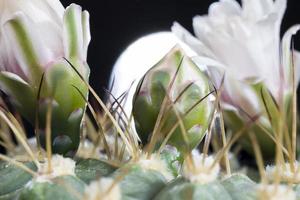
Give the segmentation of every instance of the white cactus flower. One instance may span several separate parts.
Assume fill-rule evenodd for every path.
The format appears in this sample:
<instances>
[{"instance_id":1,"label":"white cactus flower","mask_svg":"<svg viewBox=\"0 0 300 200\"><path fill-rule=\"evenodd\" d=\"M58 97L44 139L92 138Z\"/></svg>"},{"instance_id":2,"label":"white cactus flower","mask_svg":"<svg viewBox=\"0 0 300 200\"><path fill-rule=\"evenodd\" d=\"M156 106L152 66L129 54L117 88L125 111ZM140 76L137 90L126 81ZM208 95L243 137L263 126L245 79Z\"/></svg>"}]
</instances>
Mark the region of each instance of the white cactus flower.
<instances>
[{"instance_id":1,"label":"white cactus flower","mask_svg":"<svg viewBox=\"0 0 300 200\"><path fill-rule=\"evenodd\" d=\"M208 14L194 17L193 24L195 37L176 22L171 29L180 39L191 47L198 55L192 60L198 64L206 65L211 78L217 88L220 88L223 79L223 88L221 92L221 101L225 116L224 118L228 128L233 132L240 130L250 119L259 118L253 126L248 132L253 132L257 135L258 141L265 157L273 157L275 150L274 143L266 133L278 134L278 121L282 119L279 115L283 115L287 118L292 118L291 111L293 108L291 101L293 93L293 80L297 85L299 81L299 53L296 51L292 54L291 45L291 37L299 31L300 25L295 25L288 30L280 41L280 29L281 23L287 4L286 0L242 0L240 5L236 0L220 0L210 5ZM241 142L245 150L252 154L252 147L245 136ZM295 67L295 78L294 80L293 68Z\"/></svg>"},{"instance_id":2,"label":"white cactus flower","mask_svg":"<svg viewBox=\"0 0 300 200\"><path fill-rule=\"evenodd\" d=\"M291 36L297 32L299 28L298 25L291 28L280 42L280 26L286 7L286 0L267 0L263 1L259 0L242 0L242 7L236 0L221 0L210 5L208 15L198 16L194 17L193 24L195 37L177 23L173 25L172 30L178 37L192 48L199 55L194 61L208 66L212 77L216 85L218 86L224 73L225 73L224 91L222 98L224 102L231 106L236 106L245 110L251 115L261 112L258 99L250 84L262 82L278 102L281 97L282 92L290 92L291 88L291 57L290 44ZM295 53L296 59L299 53Z\"/></svg>"},{"instance_id":3,"label":"white cactus flower","mask_svg":"<svg viewBox=\"0 0 300 200\"><path fill-rule=\"evenodd\" d=\"M74 87L75 85L86 98L88 94L88 89L80 78L64 58L71 62L83 77L88 81L89 73L89 68L86 61L87 55L87 51L90 40L89 19L89 13L85 11L78 5L72 4L65 9L59 0L0 0L0 88L6 93L11 96L14 104L20 113L29 121L34 125L37 106L39 103L39 111L44 109L48 104L52 103L53 114L52 141L54 152L64 154L74 155L79 143L79 134L81 122L86 103L79 92ZM40 94L41 101L37 103L37 98L43 75L44 77ZM45 117L45 110L39 113L40 121L44 121ZM41 134L44 134L45 123L41 123Z\"/></svg>"},{"instance_id":4,"label":"white cactus flower","mask_svg":"<svg viewBox=\"0 0 300 200\"><path fill-rule=\"evenodd\" d=\"M40 77L38 73L42 73L49 67L57 62L63 57L70 59L77 56L82 62L86 61L87 48L90 40L89 23L89 15L87 11L82 12L80 6L73 4L66 9L62 5L58 0L2 0L0 3L0 21L1 25L0 34L0 67L1 71L11 72L28 82L32 82L35 79L40 82Z\"/></svg>"}]
</instances>

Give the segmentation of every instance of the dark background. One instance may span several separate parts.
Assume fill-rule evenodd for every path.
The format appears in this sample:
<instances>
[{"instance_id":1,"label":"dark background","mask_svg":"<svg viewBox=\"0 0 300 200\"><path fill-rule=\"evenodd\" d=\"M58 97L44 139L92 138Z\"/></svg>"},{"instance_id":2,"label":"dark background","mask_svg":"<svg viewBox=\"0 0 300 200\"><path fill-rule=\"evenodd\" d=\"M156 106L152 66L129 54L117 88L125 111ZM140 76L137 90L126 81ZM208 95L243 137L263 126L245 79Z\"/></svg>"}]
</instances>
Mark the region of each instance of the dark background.
<instances>
[{"instance_id":1,"label":"dark background","mask_svg":"<svg viewBox=\"0 0 300 200\"><path fill-rule=\"evenodd\" d=\"M214 0L137 0L62 0L65 7L73 2L80 5L90 13L91 17L90 21L91 27L92 40L89 48L88 61L92 71L90 81L92 86L102 97L104 93L102 88L107 87L110 73L115 61L126 47L140 37L153 32L170 30L172 23L176 20L190 31L192 31L192 17L198 14L206 14L209 6ZM292 25L300 22L300 4L299 0L288 0L288 7L282 25L282 33L288 29ZM296 48L300 49L300 33L297 39L296 37L295 42Z\"/></svg>"}]
</instances>

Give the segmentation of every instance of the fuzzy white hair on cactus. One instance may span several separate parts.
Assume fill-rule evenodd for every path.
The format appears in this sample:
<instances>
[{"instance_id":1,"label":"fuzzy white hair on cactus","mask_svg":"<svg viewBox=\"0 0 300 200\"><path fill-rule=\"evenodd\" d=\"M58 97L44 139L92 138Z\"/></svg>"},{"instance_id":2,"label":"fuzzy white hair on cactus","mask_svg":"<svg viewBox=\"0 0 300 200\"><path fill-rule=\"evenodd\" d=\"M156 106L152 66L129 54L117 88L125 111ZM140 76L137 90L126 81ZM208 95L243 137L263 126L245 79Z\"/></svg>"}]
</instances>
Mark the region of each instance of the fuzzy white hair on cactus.
<instances>
[{"instance_id":1,"label":"fuzzy white hair on cactus","mask_svg":"<svg viewBox=\"0 0 300 200\"><path fill-rule=\"evenodd\" d=\"M142 169L147 170L154 170L159 172L169 181L173 179L174 177L168 168L166 162L162 160L162 159L159 154L151 154L149 158L148 155L144 153L143 153L138 160L137 163Z\"/></svg>"},{"instance_id":2,"label":"fuzzy white hair on cactus","mask_svg":"<svg viewBox=\"0 0 300 200\"><path fill-rule=\"evenodd\" d=\"M99 146L95 146L93 143L88 140L83 141L85 142L80 143L76 156L83 158L105 159L109 159L106 153L101 153L106 150L102 141ZM111 158L109 158L113 161L119 161L118 155L119 155L121 150L115 148L115 144L116 142L118 143L118 147L120 147L124 144L122 140L119 138L116 139L114 135L107 135L106 137L106 141L108 145L109 149L111 153ZM127 162L130 158L129 153L127 148L125 148L123 157L122 157L121 161ZM115 151L117 150L118 152Z\"/></svg>"},{"instance_id":3,"label":"fuzzy white hair on cactus","mask_svg":"<svg viewBox=\"0 0 300 200\"><path fill-rule=\"evenodd\" d=\"M274 179L277 175L278 176L280 177L282 181L287 182L299 183L300 181L300 167L298 162L296 160L293 164L294 166L291 165L291 163L285 163L274 165L267 165L266 168L266 173L267 177L270 181L274 181Z\"/></svg>"},{"instance_id":4,"label":"fuzzy white hair on cactus","mask_svg":"<svg viewBox=\"0 0 300 200\"><path fill-rule=\"evenodd\" d=\"M261 184L257 186L257 196L259 200L266 200L264 199L273 200L279 200L283 199L290 200L296 200L296 194L289 186L285 185L265 185Z\"/></svg>"},{"instance_id":5,"label":"fuzzy white hair on cactus","mask_svg":"<svg viewBox=\"0 0 300 200\"><path fill-rule=\"evenodd\" d=\"M100 180L91 182L86 188L85 191L83 199L88 200L97 200L101 199L110 200L120 200L121 198L121 192L119 184L114 183L114 180L110 178L102 177Z\"/></svg>"},{"instance_id":6,"label":"fuzzy white hair on cactus","mask_svg":"<svg viewBox=\"0 0 300 200\"><path fill-rule=\"evenodd\" d=\"M75 176L75 161L69 158L64 158L63 156L59 155L53 155L51 159L51 163L52 169L49 173L49 161L47 160L45 160L45 162L40 164L38 168L38 175L35 180L37 182L51 182L51 179L53 179L57 177L62 176L70 175Z\"/></svg>"},{"instance_id":7,"label":"fuzzy white hair on cactus","mask_svg":"<svg viewBox=\"0 0 300 200\"><path fill-rule=\"evenodd\" d=\"M214 159L216 159L212 156L204 156L204 154L200 154L196 149L192 153L192 160L194 164L194 165L193 169L191 169L186 161L183 163L182 170L182 176L184 177L191 182L202 184L205 184L210 183L214 181L218 178L220 171L220 166L218 163L214 165Z\"/></svg>"},{"instance_id":8,"label":"fuzzy white hair on cactus","mask_svg":"<svg viewBox=\"0 0 300 200\"><path fill-rule=\"evenodd\" d=\"M43 137L45 126L45 114L43 114L47 105L52 104L53 115L52 138L52 143L54 152L73 155L77 148L79 143L79 134L81 122L86 103L82 96L87 97L88 92L87 88L81 79L71 67L69 63L72 63L78 72L88 81L89 73L89 68L86 61L88 46L90 41L89 18L89 13L82 10L80 6L72 4L65 9L59 0L1 0L0 5L0 88L11 97L12 101L20 113L29 121L34 125L36 120L36 111L38 111L38 117L41 125L40 130ZM36 102L39 95L40 101Z\"/></svg>"}]
</instances>

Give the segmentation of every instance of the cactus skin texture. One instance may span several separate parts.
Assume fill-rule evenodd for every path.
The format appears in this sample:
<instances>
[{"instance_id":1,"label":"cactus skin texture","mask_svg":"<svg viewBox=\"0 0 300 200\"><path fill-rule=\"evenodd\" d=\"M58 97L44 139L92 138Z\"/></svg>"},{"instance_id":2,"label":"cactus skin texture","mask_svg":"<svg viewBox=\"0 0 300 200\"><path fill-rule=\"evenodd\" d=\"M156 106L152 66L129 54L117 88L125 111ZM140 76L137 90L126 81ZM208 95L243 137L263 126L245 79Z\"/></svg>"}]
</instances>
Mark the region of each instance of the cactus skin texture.
<instances>
[{"instance_id":1,"label":"cactus skin texture","mask_svg":"<svg viewBox=\"0 0 300 200\"><path fill-rule=\"evenodd\" d=\"M173 181L166 186L153 200L170 200L168 199L177 200L182 200L186 199L195 200L201 199L202 200L217 200L221 199L228 200L253 200L257 199L255 189L256 184L244 175L239 174L235 174L227 178L222 181L216 180L213 182L205 184L193 183L188 181L183 178L178 178Z\"/></svg>"},{"instance_id":2,"label":"cactus skin texture","mask_svg":"<svg viewBox=\"0 0 300 200\"><path fill-rule=\"evenodd\" d=\"M185 55L182 49L176 46L160 61L148 71L138 85L133 101L133 113L136 130L145 145L151 136L158 118L161 109L164 109L163 117L160 121L160 127L159 134L162 141L178 121L175 111L180 115L187 133L187 141L184 140L182 130L179 126L174 131L168 142L171 145L176 147L180 152L187 152L194 148L203 138L208 127L213 109L213 103L207 97L197 105L197 103L210 92L210 86L208 80L201 70ZM164 104L167 98L169 102ZM190 112L187 111L194 106Z\"/></svg>"}]
</instances>

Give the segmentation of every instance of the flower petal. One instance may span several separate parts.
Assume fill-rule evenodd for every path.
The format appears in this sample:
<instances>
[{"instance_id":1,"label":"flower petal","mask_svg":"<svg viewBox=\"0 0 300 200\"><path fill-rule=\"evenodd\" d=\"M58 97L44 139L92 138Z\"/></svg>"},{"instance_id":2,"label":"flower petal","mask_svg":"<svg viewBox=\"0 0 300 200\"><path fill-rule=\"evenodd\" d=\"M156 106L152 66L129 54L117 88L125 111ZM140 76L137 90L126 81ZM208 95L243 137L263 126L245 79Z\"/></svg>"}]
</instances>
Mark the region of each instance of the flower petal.
<instances>
[{"instance_id":1,"label":"flower petal","mask_svg":"<svg viewBox=\"0 0 300 200\"><path fill-rule=\"evenodd\" d=\"M9 71L19 75L21 77L25 80L27 81L28 79L26 78L28 78L25 74L23 70L16 61L15 57L13 55L13 51L11 48L7 48L10 46L6 43L10 43L8 41L0 31L0 71Z\"/></svg>"},{"instance_id":2,"label":"flower petal","mask_svg":"<svg viewBox=\"0 0 300 200\"><path fill-rule=\"evenodd\" d=\"M83 55L84 53L83 59L86 60L87 58L88 45L89 45L91 38L90 29L90 25L89 20L90 16L88 12L87 11L83 11L82 16L82 21L83 37Z\"/></svg>"},{"instance_id":3,"label":"flower petal","mask_svg":"<svg viewBox=\"0 0 300 200\"><path fill-rule=\"evenodd\" d=\"M82 11L81 7L75 4L71 4L66 10L65 14L64 15L63 36L64 47L65 51L65 55L67 59L76 58L83 60L84 56L83 49L83 39L82 18Z\"/></svg>"},{"instance_id":4,"label":"flower petal","mask_svg":"<svg viewBox=\"0 0 300 200\"><path fill-rule=\"evenodd\" d=\"M201 41L196 38L191 34L177 22L174 22L174 23L171 29L172 29L172 32L181 40L185 43L191 48L198 54L201 55L205 55L211 57L215 57L214 55L209 48L206 47Z\"/></svg>"},{"instance_id":5,"label":"flower petal","mask_svg":"<svg viewBox=\"0 0 300 200\"><path fill-rule=\"evenodd\" d=\"M235 106L236 108L240 108L245 111L246 111L248 115L252 116L252 117L260 113L261 113L261 108L259 104L259 100L256 93L253 89L249 84L242 81L237 80L233 77L228 74L227 73L225 78L224 85L224 90L226 91L226 95L228 95L228 99L230 103L231 100L231 105ZM223 101L225 101L226 99L224 98L223 97Z\"/></svg>"},{"instance_id":6,"label":"flower petal","mask_svg":"<svg viewBox=\"0 0 300 200\"><path fill-rule=\"evenodd\" d=\"M56 15L60 22L63 17L63 13L64 15L65 10L63 6L59 0L46 0L47 3L49 7Z\"/></svg>"},{"instance_id":7,"label":"flower petal","mask_svg":"<svg viewBox=\"0 0 300 200\"><path fill-rule=\"evenodd\" d=\"M272 11L273 5L274 4L273 0L242 0L242 5L244 16L245 17L253 21L256 21L262 18L267 14L268 14Z\"/></svg>"},{"instance_id":8,"label":"flower petal","mask_svg":"<svg viewBox=\"0 0 300 200\"><path fill-rule=\"evenodd\" d=\"M220 0L222 1L212 3L209 8L209 10L208 12L210 17L226 17L230 15L240 15L241 11L241 8L237 1L233 0Z\"/></svg>"},{"instance_id":9,"label":"flower petal","mask_svg":"<svg viewBox=\"0 0 300 200\"><path fill-rule=\"evenodd\" d=\"M39 38L34 29L31 25L33 24L29 22L29 19L22 13L17 13L14 17L5 24L3 33L5 33L5 37L10 44L6 46L11 49L15 58L17 62L25 73L30 77L30 82L36 86L39 84L43 71L42 67L42 63L48 62L49 59L47 53L44 49Z\"/></svg>"},{"instance_id":10,"label":"flower petal","mask_svg":"<svg viewBox=\"0 0 300 200\"><path fill-rule=\"evenodd\" d=\"M293 60L292 59L291 42L292 36L296 34L300 29L300 24L298 25L292 26L284 35L281 42L282 54L282 72L284 76L283 77L286 84L286 85L290 85L291 76ZM297 68L297 63L295 63L296 65Z\"/></svg>"},{"instance_id":11,"label":"flower petal","mask_svg":"<svg viewBox=\"0 0 300 200\"><path fill-rule=\"evenodd\" d=\"M228 106L233 106L237 108L240 108L246 111L249 115L253 116L257 114L260 110L258 101L257 96L255 92L250 85L244 82L237 79L233 76L229 68L215 60L205 57L197 56L192 59L198 65L206 65L210 76L216 88L220 87L223 76L225 76L224 85L224 89L222 92L222 98L223 102Z\"/></svg>"},{"instance_id":12,"label":"flower petal","mask_svg":"<svg viewBox=\"0 0 300 200\"><path fill-rule=\"evenodd\" d=\"M0 4L0 20L1 24L10 19L14 13L21 12L26 15L29 19L37 23L37 22L46 21L52 21L56 23L57 25L61 26L62 24L62 18L64 11L64 9L59 0L32 0L28 1L20 0L2 0Z\"/></svg>"}]
</instances>

